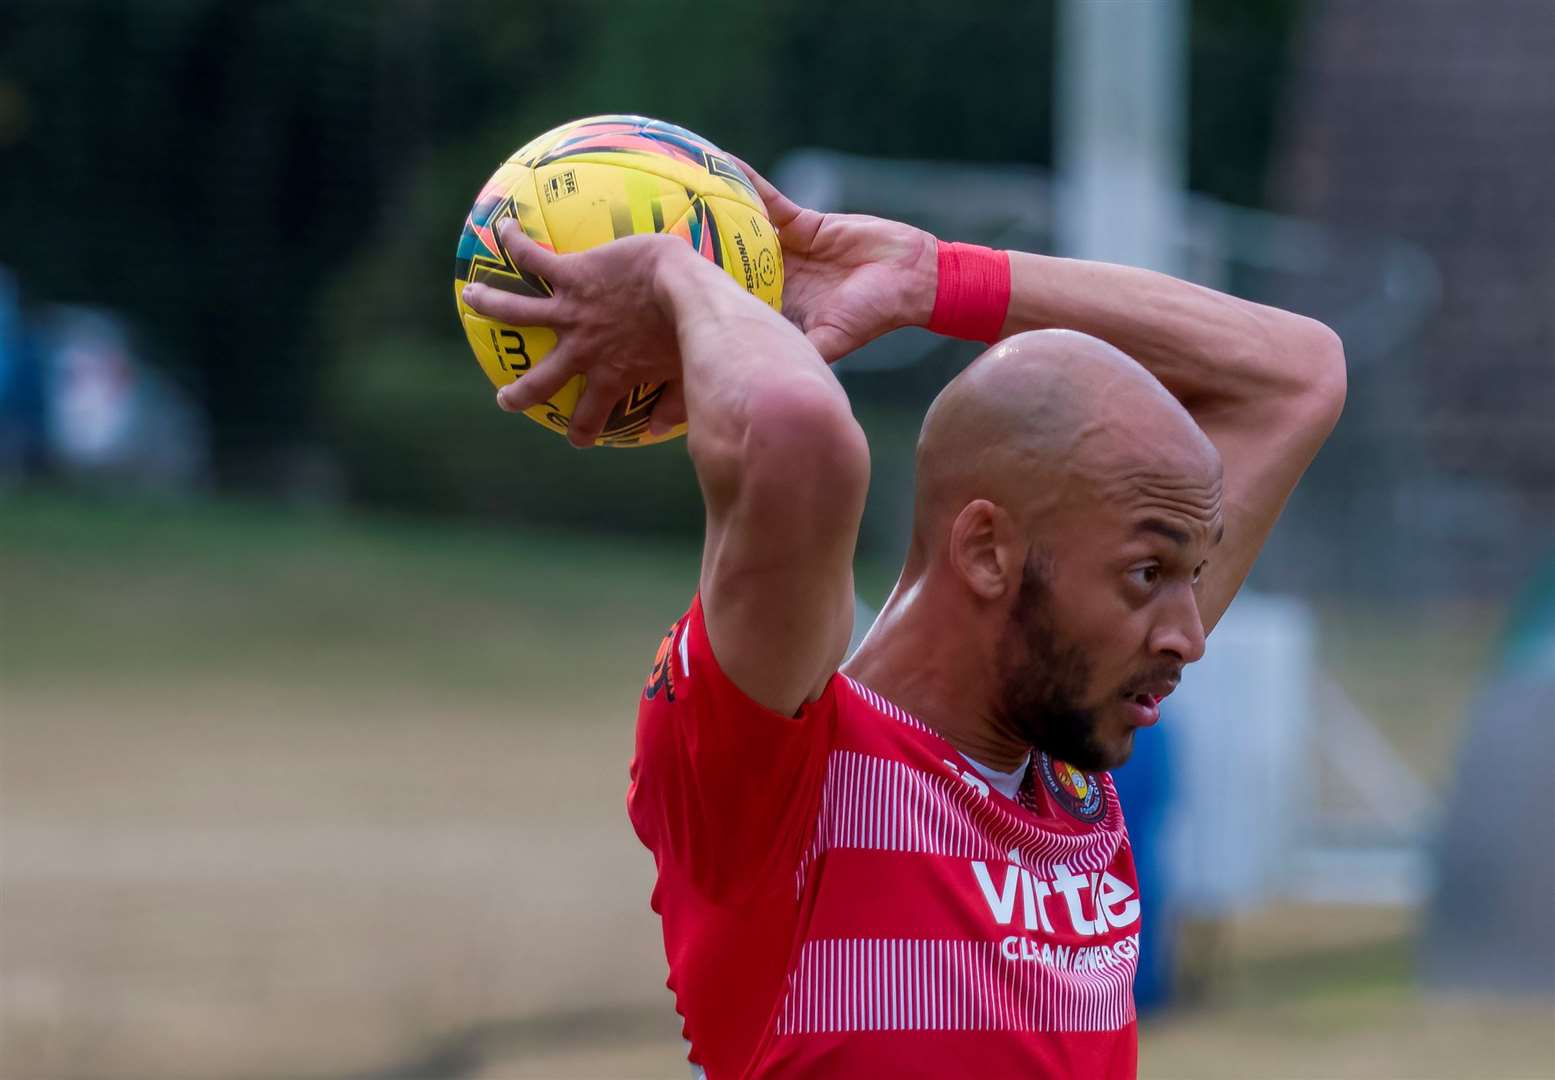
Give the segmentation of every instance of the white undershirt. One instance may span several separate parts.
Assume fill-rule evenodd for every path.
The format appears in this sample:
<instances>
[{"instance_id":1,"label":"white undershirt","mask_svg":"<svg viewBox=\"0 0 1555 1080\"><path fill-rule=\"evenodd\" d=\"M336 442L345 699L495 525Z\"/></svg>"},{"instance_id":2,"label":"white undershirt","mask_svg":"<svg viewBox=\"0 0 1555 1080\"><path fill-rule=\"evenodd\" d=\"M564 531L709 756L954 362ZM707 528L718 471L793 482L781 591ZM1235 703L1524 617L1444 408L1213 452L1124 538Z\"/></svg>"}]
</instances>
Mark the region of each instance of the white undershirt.
<instances>
[{"instance_id":1,"label":"white undershirt","mask_svg":"<svg viewBox=\"0 0 1555 1080\"><path fill-rule=\"evenodd\" d=\"M961 753L961 755L972 767L980 775L996 790L1009 799L1015 800L1024 780L1025 774L1030 762L1030 751L1023 761L1011 772L997 771Z\"/></svg>"}]
</instances>

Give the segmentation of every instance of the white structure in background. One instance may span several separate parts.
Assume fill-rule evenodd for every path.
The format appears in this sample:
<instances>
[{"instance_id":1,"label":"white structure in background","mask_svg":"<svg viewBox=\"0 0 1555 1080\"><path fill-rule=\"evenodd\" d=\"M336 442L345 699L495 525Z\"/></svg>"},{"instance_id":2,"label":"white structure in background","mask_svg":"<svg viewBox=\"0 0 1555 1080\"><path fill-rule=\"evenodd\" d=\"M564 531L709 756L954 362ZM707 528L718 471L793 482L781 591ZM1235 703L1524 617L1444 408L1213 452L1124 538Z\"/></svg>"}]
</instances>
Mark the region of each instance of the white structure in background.
<instances>
[{"instance_id":1,"label":"white structure in background","mask_svg":"<svg viewBox=\"0 0 1555 1080\"><path fill-rule=\"evenodd\" d=\"M1176 275L1182 273L1175 257L1186 175L1187 0L1152 0L1148 3L1107 3L1094 0L1061 0L1058 21L1055 128L1060 181L1056 236L1059 254L1145 267Z\"/></svg>"},{"instance_id":2,"label":"white structure in background","mask_svg":"<svg viewBox=\"0 0 1555 1080\"><path fill-rule=\"evenodd\" d=\"M1203 659L1188 668L1168 707L1175 767L1174 819L1170 826L1174 891L1184 914L1205 918L1227 917L1277 898L1333 903L1412 905L1422 902L1430 885L1426 838L1434 818L1432 793L1373 724L1317 665L1315 616L1303 602L1243 590L1216 628Z\"/></svg>"},{"instance_id":3,"label":"white structure in background","mask_svg":"<svg viewBox=\"0 0 1555 1080\"><path fill-rule=\"evenodd\" d=\"M1314 619L1298 601L1243 592L1216 627L1203 659L1188 667L1167 708L1175 773L1172 873L1181 910L1190 916L1219 917L1260 905L1281 891L1300 835L1299 821L1311 800L1313 695L1316 668Z\"/></svg>"}]
</instances>

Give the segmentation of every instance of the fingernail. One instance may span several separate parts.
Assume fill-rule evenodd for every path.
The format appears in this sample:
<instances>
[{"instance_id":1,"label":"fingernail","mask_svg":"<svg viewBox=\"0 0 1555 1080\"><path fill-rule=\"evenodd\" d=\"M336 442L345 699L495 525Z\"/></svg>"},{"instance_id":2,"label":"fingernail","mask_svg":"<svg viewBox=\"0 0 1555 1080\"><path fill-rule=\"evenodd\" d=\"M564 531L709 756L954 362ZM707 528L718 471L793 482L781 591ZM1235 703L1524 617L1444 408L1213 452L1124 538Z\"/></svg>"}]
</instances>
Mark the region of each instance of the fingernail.
<instances>
[{"instance_id":1,"label":"fingernail","mask_svg":"<svg viewBox=\"0 0 1555 1080\"><path fill-rule=\"evenodd\" d=\"M462 298L467 302L471 302L475 294L475 286L466 284L461 291Z\"/></svg>"}]
</instances>

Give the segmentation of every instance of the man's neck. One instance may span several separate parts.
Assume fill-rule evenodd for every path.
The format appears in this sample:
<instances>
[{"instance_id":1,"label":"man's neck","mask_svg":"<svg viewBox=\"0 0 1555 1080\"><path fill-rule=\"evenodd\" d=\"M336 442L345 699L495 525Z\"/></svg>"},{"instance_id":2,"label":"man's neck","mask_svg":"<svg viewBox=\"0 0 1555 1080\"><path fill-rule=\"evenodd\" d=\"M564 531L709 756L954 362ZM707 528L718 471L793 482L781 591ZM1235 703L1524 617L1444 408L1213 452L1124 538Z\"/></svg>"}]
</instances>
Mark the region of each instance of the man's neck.
<instances>
[{"instance_id":1,"label":"man's neck","mask_svg":"<svg viewBox=\"0 0 1555 1080\"><path fill-rule=\"evenodd\" d=\"M988 633L935 595L931 584L921 578L910 582L904 577L896 586L859 649L843 667L845 673L873 689L929 726L961 753L998 771L1013 771L1028 755L1032 747L998 724L993 706L998 680L994 640L986 638Z\"/></svg>"}]
</instances>

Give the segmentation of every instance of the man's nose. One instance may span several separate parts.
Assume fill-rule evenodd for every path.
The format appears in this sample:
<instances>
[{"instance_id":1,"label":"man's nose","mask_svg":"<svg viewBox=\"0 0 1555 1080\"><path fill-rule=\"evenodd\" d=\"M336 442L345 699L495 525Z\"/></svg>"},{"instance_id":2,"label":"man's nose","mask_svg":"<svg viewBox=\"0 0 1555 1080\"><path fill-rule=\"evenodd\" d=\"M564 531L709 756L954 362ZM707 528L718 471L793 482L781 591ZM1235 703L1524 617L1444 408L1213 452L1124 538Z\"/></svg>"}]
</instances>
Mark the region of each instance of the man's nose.
<instances>
[{"instance_id":1,"label":"man's nose","mask_svg":"<svg viewBox=\"0 0 1555 1080\"><path fill-rule=\"evenodd\" d=\"M1151 644L1154 651L1174 655L1183 664L1193 663L1202 658L1205 648L1205 635L1196 596L1190 587L1174 591L1170 606L1156 626L1155 639Z\"/></svg>"}]
</instances>

